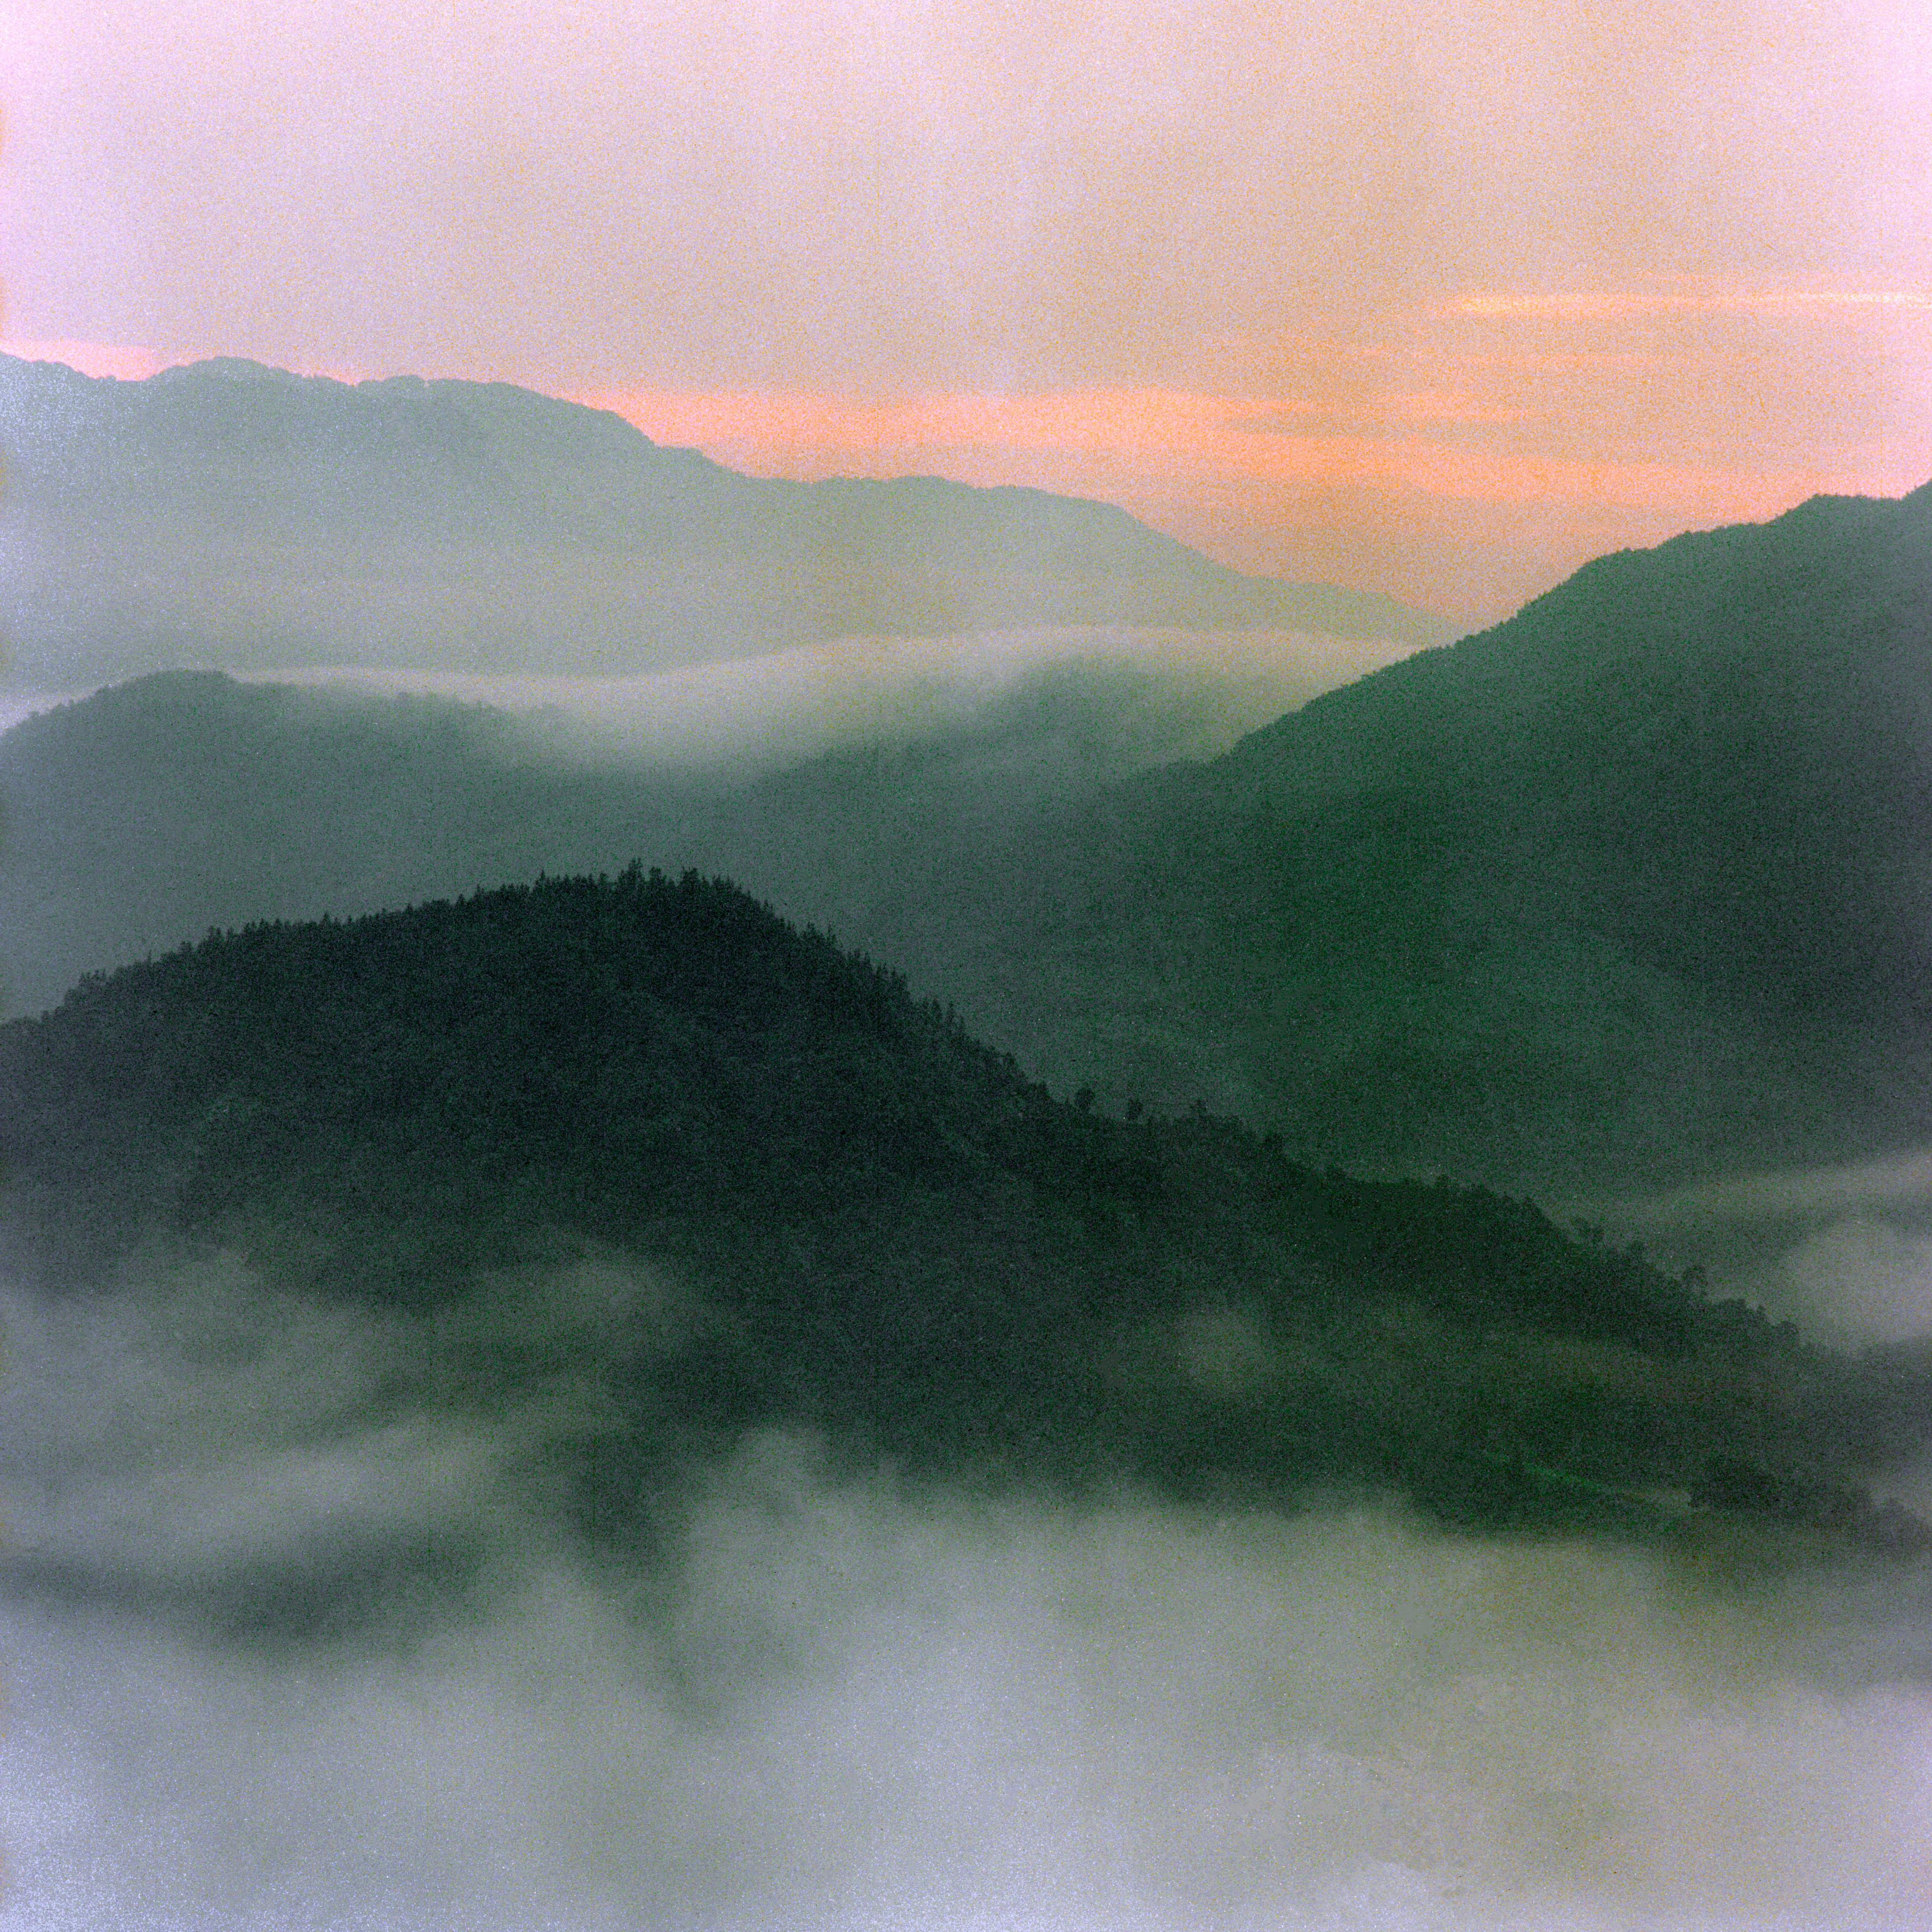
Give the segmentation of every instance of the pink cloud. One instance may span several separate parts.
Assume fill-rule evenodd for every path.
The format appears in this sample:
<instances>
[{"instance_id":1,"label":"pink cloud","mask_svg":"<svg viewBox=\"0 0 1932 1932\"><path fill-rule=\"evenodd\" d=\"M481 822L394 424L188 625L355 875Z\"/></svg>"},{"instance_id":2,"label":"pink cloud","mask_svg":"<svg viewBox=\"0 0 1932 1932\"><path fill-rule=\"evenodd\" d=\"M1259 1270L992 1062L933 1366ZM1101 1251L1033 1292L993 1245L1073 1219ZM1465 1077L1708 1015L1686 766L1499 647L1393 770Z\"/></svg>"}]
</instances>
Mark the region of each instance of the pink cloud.
<instances>
[{"instance_id":1,"label":"pink cloud","mask_svg":"<svg viewBox=\"0 0 1932 1932\"><path fill-rule=\"evenodd\" d=\"M872 400L800 392L612 391L577 398L615 411L658 441L698 446L733 465L784 475L890 475L919 469L985 480L988 463L1043 453L1066 460L1065 488L1089 490L1154 478L1340 484L1420 496L1522 504L1553 496L1624 508L1668 502L1692 514L1744 516L1771 514L1814 490L1860 488L1856 470L1823 452L1808 464L1767 460L1768 452L1744 452L1732 464L1681 453L1591 456L1580 446L1535 447L1534 424L1521 404L1460 392L1383 388L1322 404L1299 396L1218 395L1149 390L995 397L945 394ZM1440 432L1449 425L1481 431L1528 431L1445 442Z\"/></svg>"},{"instance_id":2,"label":"pink cloud","mask_svg":"<svg viewBox=\"0 0 1932 1932\"><path fill-rule=\"evenodd\" d=\"M22 340L0 339L0 352L26 360L60 363L90 376L140 381L156 374L164 365L153 350L142 346L70 340Z\"/></svg>"},{"instance_id":3,"label":"pink cloud","mask_svg":"<svg viewBox=\"0 0 1932 1932\"><path fill-rule=\"evenodd\" d=\"M1468 294L1432 312L1438 319L1467 318L1492 320L1572 320L1678 315L1734 314L1795 316L1813 311L1932 312L1932 287L1868 286L1790 288L1702 286L1657 290L1582 289L1536 291L1490 290Z\"/></svg>"}]
</instances>

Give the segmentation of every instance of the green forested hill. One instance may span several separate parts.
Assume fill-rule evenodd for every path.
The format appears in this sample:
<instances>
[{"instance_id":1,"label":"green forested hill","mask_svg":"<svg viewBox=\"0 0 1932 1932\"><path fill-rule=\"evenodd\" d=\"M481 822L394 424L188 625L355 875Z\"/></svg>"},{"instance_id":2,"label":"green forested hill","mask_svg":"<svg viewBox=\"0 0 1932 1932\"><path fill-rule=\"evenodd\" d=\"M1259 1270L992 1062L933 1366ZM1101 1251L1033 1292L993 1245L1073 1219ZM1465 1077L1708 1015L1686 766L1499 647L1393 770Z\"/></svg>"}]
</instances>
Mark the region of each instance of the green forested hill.
<instances>
[{"instance_id":1,"label":"green forested hill","mask_svg":"<svg viewBox=\"0 0 1932 1932\"><path fill-rule=\"evenodd\" d=\"M1310 1154L1420 1172L1437 1165L1510 1185L1629 1186L1738 1166L1850 1158L1922 1144L1932 1134L1932 868L1924 840L1932 811L1932 487L1898 502L1820 498L1770 524L1718 531L1599 560L1494 631L1406 660L1312 701L1209 764L1147 775L1028 833L866 938L897 957L948 958L980 1019L1054 1079L1118 1091L1199 1092L1278 1127Z\"/></svg>"},{"instance_id":2,"label":"green forested hill","mask_svg":"<svg viewBox=\"0 0 1932 1932\"><path fill-rule=\"evenodd\" d=\"M676 1441L788 1418L913 1462L1284 1498L1316 1482L1399 1487L1452 1520L1659 1530L1675 1509L1836 1535L1904 1533L1860 1502L1858 1463L1883 1450L1832 1412L1848 1372L1748 1310L1552 1226L1528 1204L1444 1184L1370 1183L1292 1163L1274 1144L1204 1112L1128 1120L1059 1102L890 974L784 922L724 883L632 871L614 880L554 880L354 921L252 927L82 985L52 1014L0 1029L0 1114L12 1179L6 1231L14 1264L52 1292L115 1279L137 1250L220 1245L286 1286L424 1315L488 1304L507 1374L538 1343L518 1311L542 1274L603 1254L668 1272L695 1310L683 1324L609 1338L622 1396L586 1437L572 1480L601 1519L634 1505Z\"/></svg>"}]
</instances>

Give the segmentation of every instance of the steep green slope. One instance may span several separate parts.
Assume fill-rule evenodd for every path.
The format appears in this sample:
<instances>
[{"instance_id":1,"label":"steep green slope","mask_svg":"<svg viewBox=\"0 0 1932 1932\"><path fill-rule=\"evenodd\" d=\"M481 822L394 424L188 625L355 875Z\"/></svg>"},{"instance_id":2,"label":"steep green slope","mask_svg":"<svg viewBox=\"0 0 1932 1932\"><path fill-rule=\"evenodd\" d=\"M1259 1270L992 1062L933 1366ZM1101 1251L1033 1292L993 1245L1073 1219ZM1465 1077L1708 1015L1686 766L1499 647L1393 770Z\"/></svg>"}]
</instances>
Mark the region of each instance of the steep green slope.
<instances>
[{"instance_id":1,"label":"steep green slope","mask_svg":"<svg viewBox=\"0 0 1932 1932\"><path fill-rule=\"evenodd\" d=\"M136 1252L221 1246L294 1292L356 1297L422 1316L486 1306L501 1342L490 1374L544 1373L536 1282L600 1253L668 1271L687 1312L606 1335L606 1396L568 1479L598 1522L643 1508L679 1444L773 1420L800 1420L916 1466L1288 1500L1314 1483L1395 1486L1452 1520L1665 1532L1676 1511L1880 1540L1916 1533L1862 1502L1857 1465L1896 1443L1855 1439L1831 1417L1847 1370L1755 1316L1616 1252L1566 1238L1526 1204L1444 1184L1372 1184L1297 1166L1241 1127L1204 1114L1125 1120L1059 1102L889 974L781 922L730 886L632 871L614 881L556 880L348 922L255 927L81 986L53 1014L0 1029L0 1120L13 1180L5 1227L11 1265L51 1292L114 1279Z\"/></svg>"},{"instance_id":2,"label":"steep green slope","mask_svg":"<svg viewBox=\"0 0 1932 1932\"><path fill-rule=\"evenodd\" d=\"M1054 1078L1166 1095L1195 1091L1276 1124L1310 1152L1424 1170L1438 1164L1518 1184L1664 1178L1735 1162L1841 1158L1923 1142L1932 1132L1932 871L1924 839L1932 818L1932 490L1896 502L1818 499L1768 526L1724 530L1599 561L1496 630L1404 662L1315 700L1210 765L1131 782L1102 805L1039 829L962 883L936 884L910 929L865 934L896 955L970 960L948 988Z\"/></svg>"}]
</instances>

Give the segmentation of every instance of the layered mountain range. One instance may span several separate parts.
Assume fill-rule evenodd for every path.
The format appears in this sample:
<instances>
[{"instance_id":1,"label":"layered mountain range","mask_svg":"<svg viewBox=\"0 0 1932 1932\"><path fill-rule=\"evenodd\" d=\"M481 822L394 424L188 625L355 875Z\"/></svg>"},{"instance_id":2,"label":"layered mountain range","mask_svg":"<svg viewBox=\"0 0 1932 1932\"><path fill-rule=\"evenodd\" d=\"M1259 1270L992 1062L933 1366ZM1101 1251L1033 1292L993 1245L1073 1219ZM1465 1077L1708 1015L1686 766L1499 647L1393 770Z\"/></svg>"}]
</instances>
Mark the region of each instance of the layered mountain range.
<instances>
[{"instance_id":1,"label":"layered mountain range","mask_svg":"<svg viewBox=\"0 0 1932 1932\"><path fill-rule=\"evenodd\" d=\"M77 974L246 920L362 910L553 871L656 863L722 872L897 966L1063 1092L1090 1084L1109 1106L1205 1104L1278 1131L1302 1157L1534 1188L1652 1185L1753 1164L1863 1158L1922 1144L1928 1135L1926 692L1932 689L1932 490L1898 502L1820 498L1768 525L1724 530L1602 560L1495 630L1409 659L1310 703L1209 763L1158 763L1159 742L1131 730L1132 694L1059 674L955 730L836 753L749 781L585 766L547 755L496 713L415 700L371 702L177 676L129 686L31 720L0 741L0 790L11 816L4 927L16 1007L46 1004Z\"/></svg>"},{"instance_id":2,"label":"layered mountain range","mask_svg":"<svg viewBox=\"0 0 1932 1932\"><path fill-rule=\"evenodd\" d=\"M1516 1174L1670 1178L1731 1162L1844 1160L1922 1144L1931 1131L1926 1022L1932 1000L1932 873L1924 844L1932 796L1926 714L1932 683L1932 487L1900 501L1815 499L1768 525L1724 530L1599 560L1501 626L1322 696L1206 766L1169 769L1130 784L989 862L970 897L941 900L941 945L998 931L1000 945L978 968L1017 1036L1060 1041L1060 1078L1091 1078L1154 1041L1141 1078L1196 1080L1306 1144L1340 1147L1348 1156Z\"/></svg>"},{"instance_id":3,"label":"layered mountain range","mask_svg":"<svg viewBox=\"0 0 1932 1932\"><path fill-rule=\"evenodd\" d=\"M1264 1513L1394 1498L1457 1530L1638 1541L1700 1565L1918 1556L1932 1532L1884 1493L1927 1441L1924 1351L1846 1358L1586 1221L1560 1227L1528 1198L1910 1149L1928 1137L1926 694L1932 685L1932 489L1897 502L1821 498L1780 519L1600 560L1504 625L1332 690L1207 759L1183 757L1212 700L1114 661L1046 665L958 712L786 764L652 765L482 705L163 670L30 716L0 738L0 934L16 1019L0 1029L0 1264L34 1308L178 1318L224 1361L262 1322L365 1336L356 1430L476 1426L544 1545L660 1591L703 1474L754 1442L810 1438L844 1468L976 1496L1138 1495ZM716 628L665 620L665 650L967 621L1285 622L1286 590L1233 578L1102 507L936 484L765 485L644 442L613 418L463 385L333 386L206 368L123 391L34 371L73 407L16 461L16 592L143 662L172 596L197 652L248 569L266 572L233 635L245 663L338 650L398 586L425 598L423 632L398 620L367 652L448 652L452 626L492 607L478 662L637 663L645 556ZM125 1604L251 1645L321 1642L488 1600L503 1538L479 1502L430 1541L374 1517L158 1575L52 1528L9 1555L5 1585L24 1600ZM602 644L578 621L605 568L633 573ZM346 615L304 644L284 620L298 582ZM107 622L104 586L148 614Z\"/></svg>"}]
</instances>

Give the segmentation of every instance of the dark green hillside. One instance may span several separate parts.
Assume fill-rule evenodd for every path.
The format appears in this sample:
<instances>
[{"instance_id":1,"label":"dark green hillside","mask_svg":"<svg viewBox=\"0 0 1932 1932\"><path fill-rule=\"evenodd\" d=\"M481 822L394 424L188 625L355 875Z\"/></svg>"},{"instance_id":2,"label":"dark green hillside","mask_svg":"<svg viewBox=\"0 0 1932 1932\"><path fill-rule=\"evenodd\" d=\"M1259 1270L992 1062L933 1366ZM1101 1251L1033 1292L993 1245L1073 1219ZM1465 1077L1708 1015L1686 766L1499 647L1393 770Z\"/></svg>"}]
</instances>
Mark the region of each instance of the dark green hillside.
<instances>
[{"instance_id":1,"label":"dark green hillside","mask_svg":"<svg viewBox=\"0 0 1932 1932\"><path fill-rule=\"evenodd\" d=\"M589 1252L640 1256L687 1284L703 1312L680 1339L614 1340L617 1396L576 1477L600 1516L624 1503L676 1441L790 1418L926 1466L1001 1468L1068 1480L1126 1476L1184 1492L1288 1497L1311 1482L1396 1486L1454 1520L1661 1528L1670 1512L1879 1534L1856 1486L1858 1444L1825 1420L1840 1371L1736 1304L1716 1305L1628 1254L1568 1238L1526 1204L1444 1184L1373 1184L1298 1166L1239 1126L1204 1113L1129 1121L1058 1102L887 972L788 926L728 884L632 871L615 880L558 880L346 922L255 926L80 986L54 1013L0 1030L12 1258L51 1292L116 1273L142 1244L226 1245L283 1284L427 1315L489 1300L518 1369L518 1298L540 1271Z\"/></svg>"},{"instance_id":2,"label":"dark green hillside","mask_svg":"<svg viewBox=\"0 0 1932 1932\"><path fill-rule=\"evenodd\" d=\"M866 935L898 957L950 956L970 964L944 983L1053 1078L1119 1092L1198 1093L1280 1126L1298 1148L1395 1168L1450 1170L1536 1187L1660 1181L1732 1165L1854 1158L1932 1138L1932 487L1898 502L1820 498L1768 525L1722 530L1601 560L1494 631L1388 667L1257 732L1216 764L1128 782L1106 803L1042 828L964 883L941 886L898 932Z\"/></svg>"}]
</instances>

